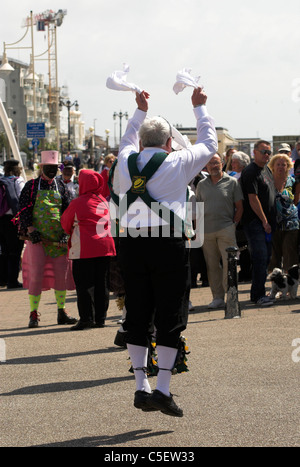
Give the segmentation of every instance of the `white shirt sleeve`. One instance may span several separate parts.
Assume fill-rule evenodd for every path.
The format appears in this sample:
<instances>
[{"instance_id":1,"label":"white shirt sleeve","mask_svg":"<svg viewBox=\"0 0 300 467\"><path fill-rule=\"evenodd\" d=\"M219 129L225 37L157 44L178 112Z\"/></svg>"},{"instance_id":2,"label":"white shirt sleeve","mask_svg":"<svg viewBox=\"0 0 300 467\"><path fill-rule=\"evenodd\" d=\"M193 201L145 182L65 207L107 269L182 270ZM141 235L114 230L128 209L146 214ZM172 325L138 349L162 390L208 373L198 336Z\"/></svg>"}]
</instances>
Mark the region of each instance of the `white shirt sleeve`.
<instances>
[{"instance_id":1,"label":"white shirt sleeve","mask_svg":"<svg viewBox=\"0 0 300 467\"><path fill-rule=\"evenodd\" d=\"M218 140L213 118L209 116L206 106L194 107L194 111L197 121L197 141L191 148L181 151L182 157L183 168L185 172L188 183L192 180L194 176L204 168L211 158L218 150Z\"/></svg>"},{"instance_id":2,"label":"white shirt sleeve","mask_svg":"<svg viewBox=\"0 0 300 467\"><path fill-rule=\"evenodd\" d=\"M123 157L127 155L128 156L133 152L140 152L139 145L139 139L138 134L139 130L147 115L147 113L138 109L137 108L132 118L128 122L125 134L122 138L120 143L119 154L118 158ZM126 153L123 152L126 147Z\"/></svg>"}]
</instances>

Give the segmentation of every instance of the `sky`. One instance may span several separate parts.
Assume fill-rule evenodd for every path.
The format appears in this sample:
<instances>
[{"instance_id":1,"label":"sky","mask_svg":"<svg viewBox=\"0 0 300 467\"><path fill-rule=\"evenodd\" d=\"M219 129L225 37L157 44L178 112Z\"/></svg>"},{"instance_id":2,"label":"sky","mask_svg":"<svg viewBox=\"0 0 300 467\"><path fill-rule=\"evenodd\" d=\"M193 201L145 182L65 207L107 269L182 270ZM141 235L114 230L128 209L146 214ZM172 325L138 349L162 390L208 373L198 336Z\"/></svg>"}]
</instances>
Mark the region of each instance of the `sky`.
<instances>
[{"instance_id":1,"label":"sky","mask_svg":"<svg viewBox=\"0 0 300 467\"><path fill-rule=\"evenodd\" d=\"M270 140L273 135L300 135L300 0L213 0L209 2L202 0L58 0L11 0L2 7L0 37L0 49L4 41L8 44L18 41L25 32L22 23L32 10L35 15L46 10L67 10L62 26L57 29L58 67L58 86L68 86L70 100L78 102L86 128L95 127L97 135L105 137L105 130L110 129L110 145L119 134L119 118L114 122L113 113L126 112L131 116L136 108L135 95L131 92L118 92L106 88L106 79L113 72L122 68L125 62L131 67L127 79L150 93L149 116L162 115L173 124L179 124L185 127L196 126L191 103L192 88L187 88L177 96L173 90L177 72L184 68L190 68L194 77L199 76L208 96L207 107L217 127L225 127L234 138L261 138ZM46 33L34 31L35 56L47 49ZM30 49L7 50L7 56L29 63ZM47 73L46 62L39 61L35 63L36 73ZM29 32L20 45L30 45ZM123 117L122 128L124 133L126 122Z\"/></svg>"}]
</instances>

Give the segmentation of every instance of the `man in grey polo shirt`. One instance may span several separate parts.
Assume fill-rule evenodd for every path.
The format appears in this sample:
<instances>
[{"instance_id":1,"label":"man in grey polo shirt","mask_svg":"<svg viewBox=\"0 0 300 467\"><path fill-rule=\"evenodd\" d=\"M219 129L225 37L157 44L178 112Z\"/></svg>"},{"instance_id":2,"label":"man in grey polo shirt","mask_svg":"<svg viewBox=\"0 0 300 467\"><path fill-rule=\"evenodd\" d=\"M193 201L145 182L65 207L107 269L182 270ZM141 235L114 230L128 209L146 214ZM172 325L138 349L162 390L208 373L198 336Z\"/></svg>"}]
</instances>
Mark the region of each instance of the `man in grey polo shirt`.
<instances>
[{"instance_id":1,"label":"man in grey polo shirt","mask_svg":"<svg viewBox=\"0 0 300 467\"><path fill-rule=\"evenodd\" d=\"M213 301L207 306L211 309L221 307L225 305L224 298L227 287L227 255L226 248L236 246L236 238L235 234L236 226L240 221L243 211L243 196L241 188L238 181L234 178L222 171L222 161L220 156L217 154L211 158L206 167L210 176L198 183L196 194L197 201L204 202L204 239L203 250L207 268L209 284L213 295ZM221 257L223 266L221 268L220 261Z\"/></svg>"}]
</instances>

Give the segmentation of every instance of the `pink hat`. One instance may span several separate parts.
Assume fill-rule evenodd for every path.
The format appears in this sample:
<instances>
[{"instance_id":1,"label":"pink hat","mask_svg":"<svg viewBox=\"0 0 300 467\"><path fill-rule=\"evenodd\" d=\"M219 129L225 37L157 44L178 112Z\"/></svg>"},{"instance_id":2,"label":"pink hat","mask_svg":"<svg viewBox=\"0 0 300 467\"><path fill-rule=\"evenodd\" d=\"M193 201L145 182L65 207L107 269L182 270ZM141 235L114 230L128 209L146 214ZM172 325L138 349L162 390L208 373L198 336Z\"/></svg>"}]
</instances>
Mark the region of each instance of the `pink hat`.
<instances>
[{"instance_id":1,"label":"pink hat","mask_svg":"<svg viewBox=\"0 0 300 467\"><path fill-rule=\"evenodd\" d=\"M41 154L41 161L39 165L58 165L58 151L42 151Z\"/></svg>"}]
</instances>

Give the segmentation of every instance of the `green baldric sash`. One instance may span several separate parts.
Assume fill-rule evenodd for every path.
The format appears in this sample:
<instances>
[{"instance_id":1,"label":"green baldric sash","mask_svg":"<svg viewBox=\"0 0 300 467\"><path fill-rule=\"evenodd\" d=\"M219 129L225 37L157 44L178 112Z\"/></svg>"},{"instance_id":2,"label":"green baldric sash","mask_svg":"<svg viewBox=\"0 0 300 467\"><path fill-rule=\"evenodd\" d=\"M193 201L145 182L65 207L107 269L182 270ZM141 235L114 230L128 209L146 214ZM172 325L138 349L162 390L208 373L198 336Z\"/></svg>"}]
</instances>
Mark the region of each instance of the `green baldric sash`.
<instances>
[{"instance_id":1,"label":"green baldric sash","mask_svg":"<svg viewBox=\"0 0 300 467\"><path fill-rule=\"evenodd\" d=\"M174 228L178 230L180 225L181 227L180 231L185 233L184 222L181 218L170 209L152 198L147 190L147 183L165 160L168 154L164 152L158 152L160 153L155 153L145 166L140 173L137 164L138 153L131 154L128 159L128 166L130 178L132 183L131 187L126 194L121 200L113 191L112 180L117 161L117 159L113 165L110 171L108 184L110 189L112 199L119 208L120 210L120 219L128 210L129 206L135 202L139 198L151 209L159 205L159 209L153 211Z\"/></svg>"}]
</instances>

